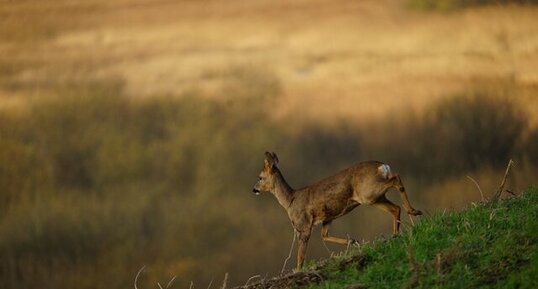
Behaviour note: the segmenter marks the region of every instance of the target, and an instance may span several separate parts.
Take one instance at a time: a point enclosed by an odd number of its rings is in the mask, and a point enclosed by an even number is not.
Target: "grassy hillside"
[[[310,288],[502,288],[538,288],[538,187],[531,187],[520,196],[493,203],[473,204],[470,208],[460,212],[440,213],[424,218],[421,223],[396,238],[363,246],[361,250],[334,258],[322,265],[305,272],[292,275],[274,282],[285,287],[295,283]]]

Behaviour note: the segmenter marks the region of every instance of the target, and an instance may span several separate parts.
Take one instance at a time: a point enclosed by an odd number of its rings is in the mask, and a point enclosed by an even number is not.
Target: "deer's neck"
[[[284,207],[287,211],[290,206],[292,202],[293,198],[293,191],[294,191],[291,187],[286,181],[279,170],[276,170],[275,175],[276,173],[275,189],[274,187],[273,193],[282,207]]]

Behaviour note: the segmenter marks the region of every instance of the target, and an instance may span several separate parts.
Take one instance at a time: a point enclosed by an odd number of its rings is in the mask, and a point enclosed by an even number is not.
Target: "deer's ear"
[[[273,152],[271,153],[274,163],[277,164],[279,163],[279,160],[276,154],[276,153]]]
[[[265,152],[266,159],[265,157],[264,162],[265,166],[272,169],[274,165],[275,164],[274,159],[272,154],[268,152]]]

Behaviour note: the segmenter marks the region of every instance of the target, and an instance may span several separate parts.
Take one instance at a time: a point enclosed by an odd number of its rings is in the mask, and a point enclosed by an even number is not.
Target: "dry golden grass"
[[[387,111],[420,110],[432,101],[485,80],[513,79],[518,86],[538,86],[538,9],[533,7],[506,6],[468,9],[450,13],[428,13],[408,10],[397,0],[373,1],[238,1],[111,1],[94,0],[75,5],[72,1],[30,1],[2,1],[0,39],[1,69],[4,79],[0,91],[2,105],[15,103],[29,95],[43,95],[48,83],[117,77],[125,80],[127,92],[134,96],[175,95],[194,89],[213,95],[227,85],[237,68],[263,72],[276,78],[281,84],[281,107],[274,115],[279,118],[300,111],[306,118],[321,120],[385,116]],[[527,98],[531,106],[538,107],[536,99]]]

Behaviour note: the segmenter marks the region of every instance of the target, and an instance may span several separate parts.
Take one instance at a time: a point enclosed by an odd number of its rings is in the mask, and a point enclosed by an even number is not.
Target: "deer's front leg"
[[[301,270],[303,266],[307,248],[307,246],[311,233],[311,228],[308,229],[308,230],[300,232],[297,233],[299,238],[299,242],[297,260],[297,264],[296,271],[300,271]]]

